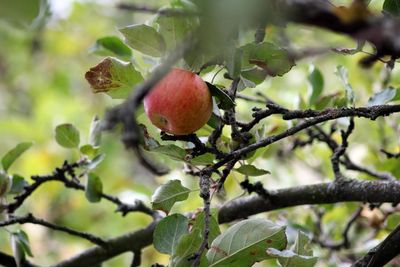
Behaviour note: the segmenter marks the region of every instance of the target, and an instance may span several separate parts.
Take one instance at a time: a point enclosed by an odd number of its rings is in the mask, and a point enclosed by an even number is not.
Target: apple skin
[[[208,122],[212,113],[212,98],[209,90],[206,84],[199,76],[192,72],[178,68],[174,68],[160,81],[156,84],[144,99],[144,109],[151,122],[160,129],[168,133],[176,135],[185,135],[193,133],[199,129]]]

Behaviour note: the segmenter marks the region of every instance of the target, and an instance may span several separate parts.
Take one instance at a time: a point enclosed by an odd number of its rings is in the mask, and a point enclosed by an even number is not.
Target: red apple
[[[160,81],[155,86],[144,99],[144,105],[145,111],[151,122],[160,129],[171,134],[178,135],[185,135],[193,133],[202,127],[209,119],[212,113],[212,98],[209,90],[205,82],[196,74],[186,70],[174,68]]]

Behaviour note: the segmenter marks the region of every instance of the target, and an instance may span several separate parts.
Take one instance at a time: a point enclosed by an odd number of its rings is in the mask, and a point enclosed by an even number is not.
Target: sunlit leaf
[[[107,94],[113,98],[125,98],[129,95],[136,85],[143,81],[143,77],[134,67],[132,64],[133,63],[121,61],[115,58],[107,57],[101,62],[96,66],[91,68],[85,75],[86,80],[88,81],[94,93],[100,93],[102,92]]]
[[[188,233],[188,224],[189,220],[184,216],[180,214],[173,214],[166,217],[161,220],[157,225],[154,232],[153,236],[153,240],[154,246],[159,252],[171,255],[176,248],[178,242],[182,235]]]
[[[185,200],[188,198],[190,191],[188,188],[182,186],[180,180],[172,180],[167,183],[158,187],[152,196],[152,200],[151,201],[153,210],[161,210],[168,214],[175,203],[181,201]]]
[[[80,135],[79,130],[73,125],[68,123],[66,124],[62,124],[57,126],[55,130],[55,138],[58,144],[66,148],[76,148],[79,146],[80,140]]]
[[[27,150],[34,144],[31,142],[22,142],[24,143],[20,143],[13,148],[4,155],[1,161],[4,170],[7,171],[15,161],[16,160]]]
[[[87,177],[87,179],[85,195],[89,202],[94,202],[92,203],[98,202],[101,200],[101,196],[103,188],[103,186],[101,180],[97,175],[93,173],[89,173]]]
[[[397,90],[393,88],[387,88],[382,91],[375,94],[369,98],[367,105],[368,106],[380,105],[385,104],[393,100],[397,93]]]
[[[89,50],[92,53],[103,56],[114,56],[119,57],[126,60],[129,60],[132,55],[131,49],[127,46],[124,43],[120,38],[113,36],[109,36],[98,39],[95,43]]]
[[[144,24],[136,24],[119,29],[125,38],[125,42],[131,47],[136,50],[144,54],[155,57],[160,57],[164,54],[166,47],[163,37],[157,32],[154,28]]]
[[[253,176],[259,176],[267,174],[271,174],[270,173],[269,171],[257,168],[255,166],[251,165],[243,165],[238,168],[234,169],[236,171],[244,175]]]
[[[99,149],[94,147],[93,146],[89,144],[84,144],[86,145],[81,146],[79,149],[81,153],[89,157],[90,158],[95,157],[98,152]]]
[[[265,219],[259,218],[255,218],[253,219],[248,219],[235,224],[230,227],[213,241],[207,256],[209,262],[209,266],[215,267],[240,266],[251,266],[256,262],[261,261],[271,257],[265,252],[269,248],[284,249],[287,243],[285,232],[285,227],[279,226]]]

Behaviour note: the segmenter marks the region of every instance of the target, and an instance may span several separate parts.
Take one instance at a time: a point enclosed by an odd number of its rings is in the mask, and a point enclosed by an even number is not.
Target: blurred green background
[[[60,123],[72,123],[80,130],[82,143],[87,142],[90,123],[95,115],[103,116],[106,109],[120,103],[102,94],[93,95],[83,76],[87,70],[100,62],[102,58],[88,52],[96,40],[105,36],[120,36],[117,29],[135,23],[150,21],[153,16],[122,11],[115,8],[115,1],[54,0],[50,2],[49,14],[44,14],[31,23],[37,13],[35,1],[15,1],[15,6],[10,6],[11,1],[0,0],[0,155],[4,154],[19,142],[33,141],[35,145],[14,164],[11,171],[26,177],[50,173],[65,160],[73,161],[79,159],[79,153],[61,148],[54,140],[54,128]],[[83,193],[65,189],[58,183],[50,183],[35,192],[17,214],[32,213],[51,222],[110,238],[145,226],[152,220],[148,216],[134,213],[124,217],[114,212],[115,206],[103,200],[97,204],[88,203]],[[372,69],[361,69],[357,62],[364,54],[347,56],[331,53],[302,60],[286,76],[270,79],[253,89],[247,89],[241,93],[253,96],[259,91],[281,104],[290,108],[299,108],[302,100],[307,102],[310,92],[307,76],[312,64],[320,69],[325,79],[324,96],[336,93],[344,94],[343,87],[334,73],[336,65],[345,65],[349,70],[350,81],[355,91],[357,106],[365,105],[371,93],[381,90],[383,64],[377,62]],[[165,158],[158,158],[159,162],[166,164],[174,170],[166,177],[154,177],[139,165],[132,154],[126,151],[120,141],[118,133],[106,133],[100,150],[107,156],[96,171],[103,181],[105,192],[116,195],[129,202],[139,198],[149,204],[151,194],[157,185],[168,179],[183,179],[183,184],[194,190],[197,188],[197,180],[180,172],[180,165]],[[329,159],[331,151],[322,144],[288,153],[289,141],[273,145],[260,153],[254,164],[270,171],[271,175],[252,178],[252,182],[261,179],[267,188],[278,188],[324,181],[332,178]],[[378,169],[399,175],[398,160],[386,160],[376,152],[383,147],[396,153],[398,149],[398,136],[397,115],[392,119],[381,119],[376,122],[356,120],[357,125],[349,151],[354,160]],[[39,265],[49,265],[70,257],[91,246],[88,242],[35,225],[23,225],[23,229],[29,234],[35,263]],[[356,46],[355,42],[346,37],[311,28],[288,25],[286,33],[295,48],[320,47],[326,46],[352,48]],[[303,207],[259,215],[289,226],[288,231],[289,237],[295,237],[294,229],[312,230],[314,217],[312,212],[305,213]],[[339,239],[346,218],[357,208],[356,204],[325,205],[328,213],[325,219],[331,237]],[[226,199],[241,196],[239,182],[243,180],[243,175],[233,172],[228,178],[225,197],[214,201],[216,207]],[[202,206],[196,191],[191,194],[190,199],[174,207],[173,212],[192,211]],[[168,258],[149,247],[143,254],[143,267],[156,262],[167,264]],[[267,133],[282,130],[290,126],[291,122],[284,122],[278,117],[271,117],[264,121]],[[238,115],[240,120],[251,119],[251,107],[255,105],[238,99]],[[315,254],[325,257],[318,266],[335,266],[337,255],[329,255],[323,250],[315,250]],[[102,266],[128,266],[132,255],[122,255],[108,262]],[[0,250],[11,254],[8,233],[0,228]],[[398,87],[400,83],[399,70],[395,67],[390,85]],[[146,5],[160,7],[170,1],[140,1]],[[371,1],[372,9],[380,10],[382,1]],[[216,77],[215,83],[228,84],[221,74]],[[153,134],[157,132],[141,114],[140,119],[147,124]],[[268,28],[267,39],[276,35],[276,29]],[[135,61],[144,61],[146,57],[134,52]],[[360,244],[354,249],[364,251],[363,240],[354,240]],[[275,262],[269,261],[258,266],[274,266]],[[387,233],[384,228],[377,236],[377,240]],[[208,74],[203,78],[210,81],[215,71]],[[357,236],[361,236],[363,229],[357,229]],[[17,229],[21,226],[12,226],[9,230]],[[351,1],[334,1],[343,4]],[[1,8],[8,5],[10,10]]]

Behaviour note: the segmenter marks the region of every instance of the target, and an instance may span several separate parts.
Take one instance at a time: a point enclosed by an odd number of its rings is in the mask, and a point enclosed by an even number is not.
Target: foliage
[[[17,265],[23,265],[27,260],[38,265],[67,264],[65,260],[86,249],[88,245],[78,243],[81,238],[109,251],[102,266],[149,266],[155,262],[171,266],[251,266],[258,262],[259,266],[330,266],[331,262],[363,261],[374,246],[397,233],[398,215],[397,178],[400,174],[398,167],[398,143],[399,81],[396,46],[385,42],[399,38],[396,29],[399,6],[397,1],[348,1],[334,1],[332,6],[316,5],[314,1],[282,1],[203,0],[142,1],[138,4],[71,1],[66,10],[58,11],[56,1],[30,1],[29,6],[21,2],[4,0],[0,12],[0,69],[0,145],[2,167],[0,177],[0,251],[13,256]],[[142,99],[173,65],[198,73],[207,83],[213,98],[214,109],[210,121],[195,133],[185,136],[169,136],[155,128],[142,111]],[[322,6],[329,23],[310,17],[302,2],[317,14]],[[91,257],[87,263],[83,257],[77,266],[97,266],[99,258]],[[134,260],[128,255],[113,258],[123,252],[134,252]],[[386,260],[377,250],[375,261]],[[379,30],[382,25],[389,25],[390,31]],[[45,229],[38,235],[35,226]],[[361,27],[362,33],[352,31]]]

